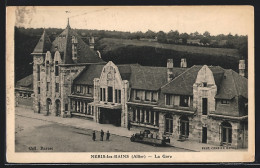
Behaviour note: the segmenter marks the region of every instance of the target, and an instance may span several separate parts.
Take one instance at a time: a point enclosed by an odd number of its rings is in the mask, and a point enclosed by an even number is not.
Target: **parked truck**
[[[140,131],[140,133],[136,133],[132,135],[130,139],[132,143],[133,142],[139,142],[151,144],[154,146],[161,145],[167,145],[165,144],[170,143],[170,138],[165,136],[164,136],[161,138],[157,137],[159,136],[154,136],[149,130],[145,130],[144,132]]]

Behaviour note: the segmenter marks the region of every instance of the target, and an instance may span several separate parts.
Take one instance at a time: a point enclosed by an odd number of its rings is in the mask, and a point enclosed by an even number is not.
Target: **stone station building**
[[[87,45],[82,41],[75,31],[71,29],[69,23],[66,28],[52,43],[49,39],[45,31],[41,37],[32,54],[34,58],[33,73],[33,105],[35,113],[41,113],[45,115],[52,115],[64,117],[81,117],[95,122],[115,125],[138,131],[150,130],[155,138],[161,138],[164,136],[168,136],[174,140],[187,140],[218,145],[226,145],[241,148],[247,148],[248,142],[248,124],[247,103],[248,99],[247,86],[247,79],[230,69],[224,69],[218,66],[197,65],[187,68],[187,63],[185,58],[181,59],[180,67],[174,67],[173,61],[169,59],[166,67],[160,67],[142,66],[138,64],[128,64],[116,65],[110,61],[106,63]],[[244,64],[244,60],[239,63]],[[239,65],[243,69],[244,65]]]

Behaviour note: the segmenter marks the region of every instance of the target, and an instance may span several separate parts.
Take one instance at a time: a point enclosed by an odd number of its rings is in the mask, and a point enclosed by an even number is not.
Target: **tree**
[[[202,42],[205,46],[205,44],[209,44],[210,42],[210,38],[206,37],[203,37],[200,41],[201,44]]]
[[[206,30],[203,34],[204,37],[210,37],[210,33],[207,31]]]
[[[176,31],[171,30],[167,35],[168,38],[174,42],[176,42],[179,38],[179,33],[176,29]]]
[[[157,34],[157,38],[158,42],[165,43],[167,42],[166,35],[167,34],[162,31],[159,31]]]
[[[144,34],[145,38],[147,38],[152,39],[150,38],[154,39],[156,35],[156,33],[150,30],[146,31],[146,33]]]
[[[183,33],[181,34],[180,35],[181,40],[182,38],[182,43],[185,44],[187,44],[187,39],[189,39],[189,35],[187,33]]]

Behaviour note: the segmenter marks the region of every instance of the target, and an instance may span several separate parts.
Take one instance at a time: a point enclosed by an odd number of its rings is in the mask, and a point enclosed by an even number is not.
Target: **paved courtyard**
[[[146,144],[131,142],[128,137],[117,136],[112,134],[109,141],[100,141],[100,132],[97,132],[97,140],[95,141],[92,140],[92,130],[85,130],[62,125],[25,117],[21,116],[16,116],[15,148],[16,152],[136,152],[140,151],[145,152],[151,152],[162,151],[169,152],[186,151],[186,150],[170,146],[166,147],[156,147]],[[106,131],[106,129],[103,130]]]
[[[97,132],[97,140],[95,141],[92,140],[92,130],[81,129],[41,120],[16,115],[15,148],[16,152],[136,152],[140,151],[145,152],[178,152],[189,151],[171,146],[163,147],[155,147],[147,144],[143,144],[134,142],[130,142],[129,138],[111,134],[109,141],[100,141],[100,132]],[[104,127],[105,133],[107,131]]]
[[[32,109],[17,106],[19,107],[15,107],[16,125],[16,151],[36,151],[34,150],[28,150],[29,147],[36,147],[37,149],[41,147],[53,147],[52,151],[56,152],[69,151],[73,152],[78,151],[108,151],[144,151],[142,152],[151,151],[168,151],[172,152],[179,151],[200,151],[207,152],[233,151],[238,149],[223,149],[218,146],[190,141],[179,141],[175,139],[171,139],[171,144],[167,147],[154,147],[150,145],[130,142],[129,138],[136,132],[122,127],[117,127],[110,124],[101,124],[88,120],[76,118],[64,118],[52,116],[45,116],[41,114],[34,113]],[[108,142],[92,141],[92,130],[99,131],[102,129],[105,131],[109,130],[111,134],[111,141]],[[97,140],[99,140],[99,132],[97,132]],[[245,151],[248,149],[240,149],[239,150]]]

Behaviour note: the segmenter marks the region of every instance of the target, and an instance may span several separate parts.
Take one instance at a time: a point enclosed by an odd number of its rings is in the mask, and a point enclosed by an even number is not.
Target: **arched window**
[[[171,134],[172,132],[173,134],[173,118],[171,114],[166,114],[165,117],[165,133]]]
[[[183,137],[188,138],[189,134],[189,120],[187,116],[181,116],[180,119],[180,133],[181,137]]]
[[[229,122],[225,121],[221,123],[221,128],[222,134],[221,132],[222,145],[230,145],[232,142],[232,126]]]

